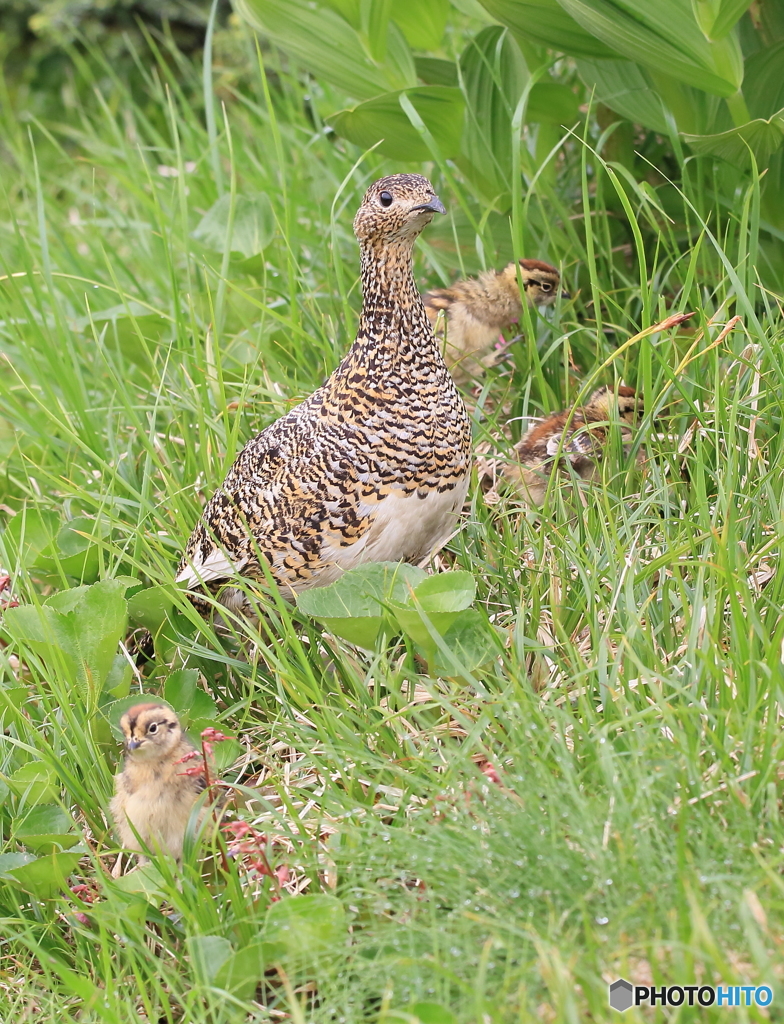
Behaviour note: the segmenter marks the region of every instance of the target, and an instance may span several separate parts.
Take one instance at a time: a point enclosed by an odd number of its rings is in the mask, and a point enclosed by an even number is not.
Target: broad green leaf
[[[421,647],[430,661],[435,652],[437,644],[432,635],[430,629],[443,636],[448,630],[458,616],[460,612],[426,612],[417,608],[394,604],[392,608],[395,619],[402,631],[416,644]]]
[[[173,672],[169,675],[164,685],[164,700],[180,714],[191,710],[197,693],[198,671],[194,669],[181,669]]]
[[[560,4],[584,29],[622,57],[656,69],[697,88],[724,97],[732,96],[739,88],[743,79],[743,58],[735,33],[715,42],[707,40],[696,21],[690,0],[648,0],[644,5],[634,0],[559,0]]]
[[[661,98],[654,89],[645,71],[635,62],[620,60],[597,60],[579,59],[577,63],[578,72],[588,88],[595,90],[595,98],[629,121],[639,124],[661,134],[666,134],[668,129]]]
[[[5,878],[8,871],[21,867],[32,862],[36,859],[34,855],[27,853],[15,852],[0,854],[0,878]]]
[[[361,28],[361,14],[362,0],[323,0],[323,6],[332,9],[344,19],[353,27],[358,30]]]
[[[319,619],[329,631],[361,647],[372,649],[387,616],[382,605],[389,600],[405,600],[411,589],[428,576],[423,570],[405,563],[380,562],[367,564],[345,573],[339,580],[329,586],[310,589],[297,594],[297,605],[304,613]]]
[[[707,38],[711,40],[719,40],[732,30],[739,19],[751,4],[751,0],[692,0],[695,17],[699,26]]]
[[[553,82],[538,82],[533,85],[529,94],[525,121],[535,123],[551,123],[571,127],[580,117],[579,109],[580,101],[573,91],[567,86]]]
[[[400,106],[401,90],[377,96],[354,107],[337,112],[326,119],[336,132],[364,150],[379,143],[378,152],[395,159],[417,161],[432,158],[427,146]],[[463,125],[464,99],[459,89],[445,86],[419,86],[404,91],[437,143],[443,156],[451,158],[459,151]]]
[[[461,611],[469,607],[476,597],[476,581],[472,573],[462,570],[451,570],[429,576],[414,588],[411,600],[428,613]]]
[[[203,984],[209,984],[213,982],[220,968],[233,954],[233,949],[230,941],[222,936],[210,935],[196,935],[186,938],[186,944],[194,971]]]
[[[126,893],[139,893],[145,896],[155,898],[164,897],[166,885],[160,873],[153,863],[147,863],[112,882],[117,888]]]
[[[467,105],[465,130],[460,153],[479,176],[480,186],[491,196],[511,191],[512,146],[518,143],[512,139],[512,117],[529,78],[529,72],[519,47],[509,31],[499,26],[489,26],[478,33],[461,54],[459,63]]]
[[[385,65],[375,64],[363,45],[358,32],[335,11],[299,0],[237,0],[236,7],[239,13],[272,42],[294,58],[318,80],[323,80],[358,100],[363,100],[391,90],[406,88],[416,84],[413,62],[410,51],[400,30],[390,23]]]
[[[409,45],[415,49],[433,51],[440,50],[450,7],[449,0],[396,0],[391,6],[392,18],[402,31]]]
[[[233,217],[229,238],[229,224],[232,213],[232,196],[227,193],[220,197],[205,214],[193,233],[193,237],[214,251],[222,253],[227,249],[231,252],[238,252],[246,258],[262,253],[274,237],[276,226],[271,204],[266,194],[260,193],[252,197],[241,195],[234,196]]]
[[[253,943],[230,956],[219,965],[214,977],[214,986],[231,992],[236,998],[249,999],[253,997],[257,986],[263,979],[266,972],[276,963],[281,963],[286,956],[287,948],[283,943],[262,941]]]
[[[468,608],[474,599],[476,591],[476,583],[472,573],[465,571],[448,571],[428,577],[416,587],[405,602],[394,602],[391,606],[393,614],[400,627],[410,638],[427,652],[429,660],[435,650],[436,645],[431,633],[431,628],[441,635],[446,634],[461,611]]]
[[[31,693],[26,686],[0,686],[0,731],[15,721],[18,721],[22,713],[22,708]]]
[[[111,667],[103,685],[103,690],[105,694],[114,699],[121,699],[129,694],[130,684],[133,673],[132,667],[127,657],[122,654],[116,654],[113,659]]]
[[[10,792],[10,789],[6,782],[2,779],[0,779],[0,807],[4,804]]]
[[[33,508],[27,508],[12,517],[3,532],[2,538],[9,558],[16,556],[23,567],[31,568],[42,554],[51,555],[55,547],[55,539],[59,530],[60,523],[58,515],[53,512],[40,511]]]
[[[4,867],[0,856],[0,871],[3,877],[18,888],[39,898],[48,898],[58,891],[68,888],[68,877],[75,869],[84,852],[55,852],[36,858],[30,858],[25,863]]]
[[[759,51],[747,59],[743,91],[751,115],[756,118],[769,118],[784,107],[784,40],[775,45]]]
[[[441,1004],[430,1001],[419,1001],[409,1005],[406,1012],[416,1021],[420,1024],[457,1024],[457,1019],[453,1013]]]
[[[59,793],[59,787],[55,773],[52,768],[39,762],[29,762],[20,767],[11,775],[6,777],[6,781],[10,789],[18,796],[24,798],[27,805],[51,803],[56,799]]]
[[[455,87],[459,84],[456,62],[436,58],[424,57],[414,57],[416,72],[419,78],[428,85],[437,85]]]
[[[738,166],[747,166],[751,163],[749,150],[753,151],[758,167],[763,168],[767,166],[773,154],[780,150],[784,141],[784,108],[769,119],[757,119],[739,127],[713,135],[697,135],[685,134],[681,135],[695,153],[717,156]]]
[[[126,619],[125,585],[122,581],[104,580],[87,587],[78,587],[55,594],[41,607],[29,606],[10,609],[5,614],[6,627],[15,637],[24,641],[44,659],[51,659],[55,665],[65,664],[84,697],[99,694],[112,666],[118,643],[125,631]]]
[[[24,846],[36,852],[40,852],[47,848],[52,852],[56,852],[56,848],[66,849],[73,846],[80,841],[80,835],[74,832],[74,822],[59,806],[50,804],[38,804],[25,817],[15,823],[14,838]]]
[[[498,654],[499,649],[498,638],[495,630],[476,609],[467,609],[459,614],[443,637],[444,645],[450,652],[453,657],[449,658],[438,648],[427,665],[432,674],[447,677],[460,677],[466,673],[471,673],[489,661]]]
[[[98,544],[108,531],[106,523],[101,519],[80,516],[66,522],[59,530],[55,541],[37,554],[31,564],[46,573],[52,575],[61,572],[86,582],[92,582],[97,578],[99,571],[99,549]]]
[[[393,0],[361,0],[360,7],[360,35],[366,46],[371,59],[377,64],[383,64],[386,57],[390,23],[390,15],[393,5]]]
[[[155,635],[166,620],[173,606],[173,601],[170,589],[164,586],[157,585],[140,590],[128,597],[128,612],[131,622],[143,626]]]
[[[217,706],[214,699],[202,689],[197,689],[193,697],[189,711],[191,720],[214,717],[217,713]]]
[[[347,942],[347,927],[342,903],[335,897],[324,894],[314,894],[288,897],[270,905],[266,914],[263,935],[267,942],[281,943],[288,957],[303,958],[338,949]]]
[[[615,56],[614,52],[589,33],[564,10],[556,0],[480,0],[483,6],[491,15],[518,35],[539,45],[554,49],[573,56],[595,58],[609,58]]]

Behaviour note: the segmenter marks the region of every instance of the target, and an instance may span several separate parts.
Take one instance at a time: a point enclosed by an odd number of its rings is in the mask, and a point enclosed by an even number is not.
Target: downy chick
[[[177,859],[181,858],[185,831],[194,804],[206,786],[205,776],[184,774],[192,763],[177,763],[195,748],[183,733],[177,717],[169,707],[155,703],[144,703],[131,707],[120,720],[126,754],[122,772],[115,778],[115,794],[109,807],[122,846],[135,851],[142,851],[133,829],[150,850],[159,849]],[[139,857],[140,864],[146,862],[146,857]]]
[[[594,391],[585,407],[552,414],[533,425],[514,448],[515,462],[506,467],[503,474],[516,488],[522,498],[531,504],[541,505],[545,497],[553,464],[559,457],[561,476],[566,479],[565,462],[569,463],[576,474],[588,482],[594,482],[599,476],[598,463],[608,443],[610,423],[618,420],[624,454],[628,455],[633,439],[633,428],[637,426],[643,411],[642,400],[630,386],[619,386],[616,394],[614,388],[605,386]]]
[[[484,271],[477,277],[458,281],[450,287],[431,290],[423,296],[426,311],[438,338],[444,347],[444,358],[454,379],[461,384],[497,362],[497,354],[488,352],[498,340],[500,331],[519,321],[523,314],[517,272],[517,264],[513,262],[500,271]],[[520,274],[529,306],[548,306],[554,303],[559,293],[560,274],[557,268],[541,261],[524,259],[520,263]],[[570,294],[562,289],[561,296],[567,300]]]

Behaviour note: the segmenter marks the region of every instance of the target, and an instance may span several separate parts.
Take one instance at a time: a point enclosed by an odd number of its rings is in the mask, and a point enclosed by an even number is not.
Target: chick
[[[111,801],[110,810],[121,844],[132,851],[142,850],[136,833],[147,848],[168,853],[177,860],[181,859],[184,834],[194,804],[207,785],[204,774],[185,774],[191,763],[177,763],[195,749],[183,733],[177,717],[169,707],[154,703],[144,703],[133,706],[121,717],[120,726],[123,732],[126,755],[122,772],[116,776],[115,795]],[[148,858],[140,857],[140,863],[145,863]]]
[[[513,450],[517,460],[505,468],[504,475],[516,488],[523,499],[532,504],[541,505],[546,493],[553,463],[558,459],[562,460],[559,469],[564,470],[564,461],[568,462],[576,474],[590,483],[598,478],[598,462],[609,439],[608,426],[618,420],[624,452],[627,456],[633,439],[633,428],[637,425],[643,412],[642,399],[629,386],[619,386],[616,394],[613,388],[605,386],[595,390],[585,407],[552,414],[532,426]]]
[[[437,336],[444,346],[444,358],[456,383],[463,383],[497,361],[497,354],[486,354],[498,339],[501,331],[519,321],[522,315],[522,305],[516,263],[512,262],[500,271],[484,271],[479,277],[462,280],[447,288],[433,290],[422,296],[426,310]],[[520,263],[520,277],[530,306],[545,306],[554,304],[559,292],[560,274],[557,268],[541,261],[524,259]],[[561,290],[562,298],[569,299],[569,293]]]

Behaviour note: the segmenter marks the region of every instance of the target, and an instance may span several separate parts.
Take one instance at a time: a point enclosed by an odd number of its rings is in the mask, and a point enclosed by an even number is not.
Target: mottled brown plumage
[[[497,354],[488,352],[498,340],[501,331],[518,322],[523,315],[517,264],[511,263],[500,271],[485,271],[477,277],[458,281],[450,287],[428,291],[423,298],[428,316],[444,348],[444,358],[455,380],[462,383],[497,362]],[[555,302],[559,292],[560,274],[557,268],[541,261],[524,259],[519,263],[520,277],[529,305],[547,306]],[[563,298],[569,298],[568,292],[560,291]]]
[[[345,570],[373,559],[422,562],[440,547],[457,526],[470,474],[471,438],[467,412],[441,355],[412,273],[412,246],[421,231],[443,207],[426,178],[413,174],[396,174],[376,182],[368,189],[353,224],[360,245],[363,304],[356,341],[328,381],[305,401],[247,443],[220,488],[210,500],[189,541],[177,577],[191,588],[207,587],[225,606],[243,613],[248,611],[245,595],[230,583],[237,573],[264,584],[259,554],[284,593],[332,583]],[[194,592],[193,603],[205,613],[208,604]]]
[[[515,486],[522,497],[531,504],[540,505],[544,500],[554,463],[558,460],[562,478],[567,476],[566,463],[570,465],[577,475],[589,482],[595,480],[598,474],[598,462],[608,443],[610,424],[618,421],[624,453],[628,454],[633,438],[633,429],[638,423],[643,411],[642,400],[631,387],[621,386],[616,391],[612,388],[602,386],[593,393],[585,407],[552,414],[532,426],[514,449],[515,461],[506,467],[504,475]]]
[[[122,846],[135,851],[142,849],[134,830],[147,848],[168,853],[177,860],[181,858],[184,834],[194,804],[205,787],[205,776],[184,774],[193,763],[178,764],[178,760],[195,749],[182,732],[177,716],[167,706],[155,703],[143,703],[132,707],[122,716],[120,724],[124,737],[126,753],[122,772],[115,778],[115,795],[111,801],[110,810]]]

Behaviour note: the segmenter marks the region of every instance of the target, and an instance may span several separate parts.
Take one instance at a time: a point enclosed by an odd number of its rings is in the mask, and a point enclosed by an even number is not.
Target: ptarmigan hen
[[[497,362],[497,354],[485,355],[498,340],[500,332],[521,320],[522,308],[516,263],[510,263],[501,271],[487,270],[475,278],[460,280],[448,288],[431,290],[424,295],[424,302],[431,322],[444,347],[445,361],[456,381],[462,383]],[[537,260],[522,259],[520,263],[520,277],[529,305],[549,306],[555,302],[560,289],[560,274],[557,268]],[[568,299],[570,294],[562,289],[561,296]]]
[[[443,545],[457,525],[468,486],[471,462],[471,431],[466,409],[445,364],[412,275],[413,242],[435,214],[446,212],[428,180],[417,174],[397,174],[378,180],[368,189],[353,224],[360,245],[363,304],[356,341],[327,382],[303,402],[248,442],[205,510],[190,539],[177,578],[193,589],[207,588],[228,608],[244,614],[249,611],[244,593],[230,584],[236,573],[264,584],[265,574],[258,555],[285,594],[328,584],[361,562],[381,560],[422,562]],[[190,594],[195,605],[205,614],[210,605],[197,593]]]
[[[601,387],[591,395],[585,407],[553,414],[533,425],[514,448],[515,461],[506,467],[503,475],[516,486],[522,498],[532,504],[541,505],[544,500],[554,463],[560,459],[562,467],[569,463],[577,475],[588,482],[594,480],[598,474],[598,463],[609,439],[608,429],[613,420],[619,421],[623,451],[627,455],[634,437],[632,428],[637,425],[643,411],[642,399],[629,386],[619,386],[616,394],[613,388]]]

